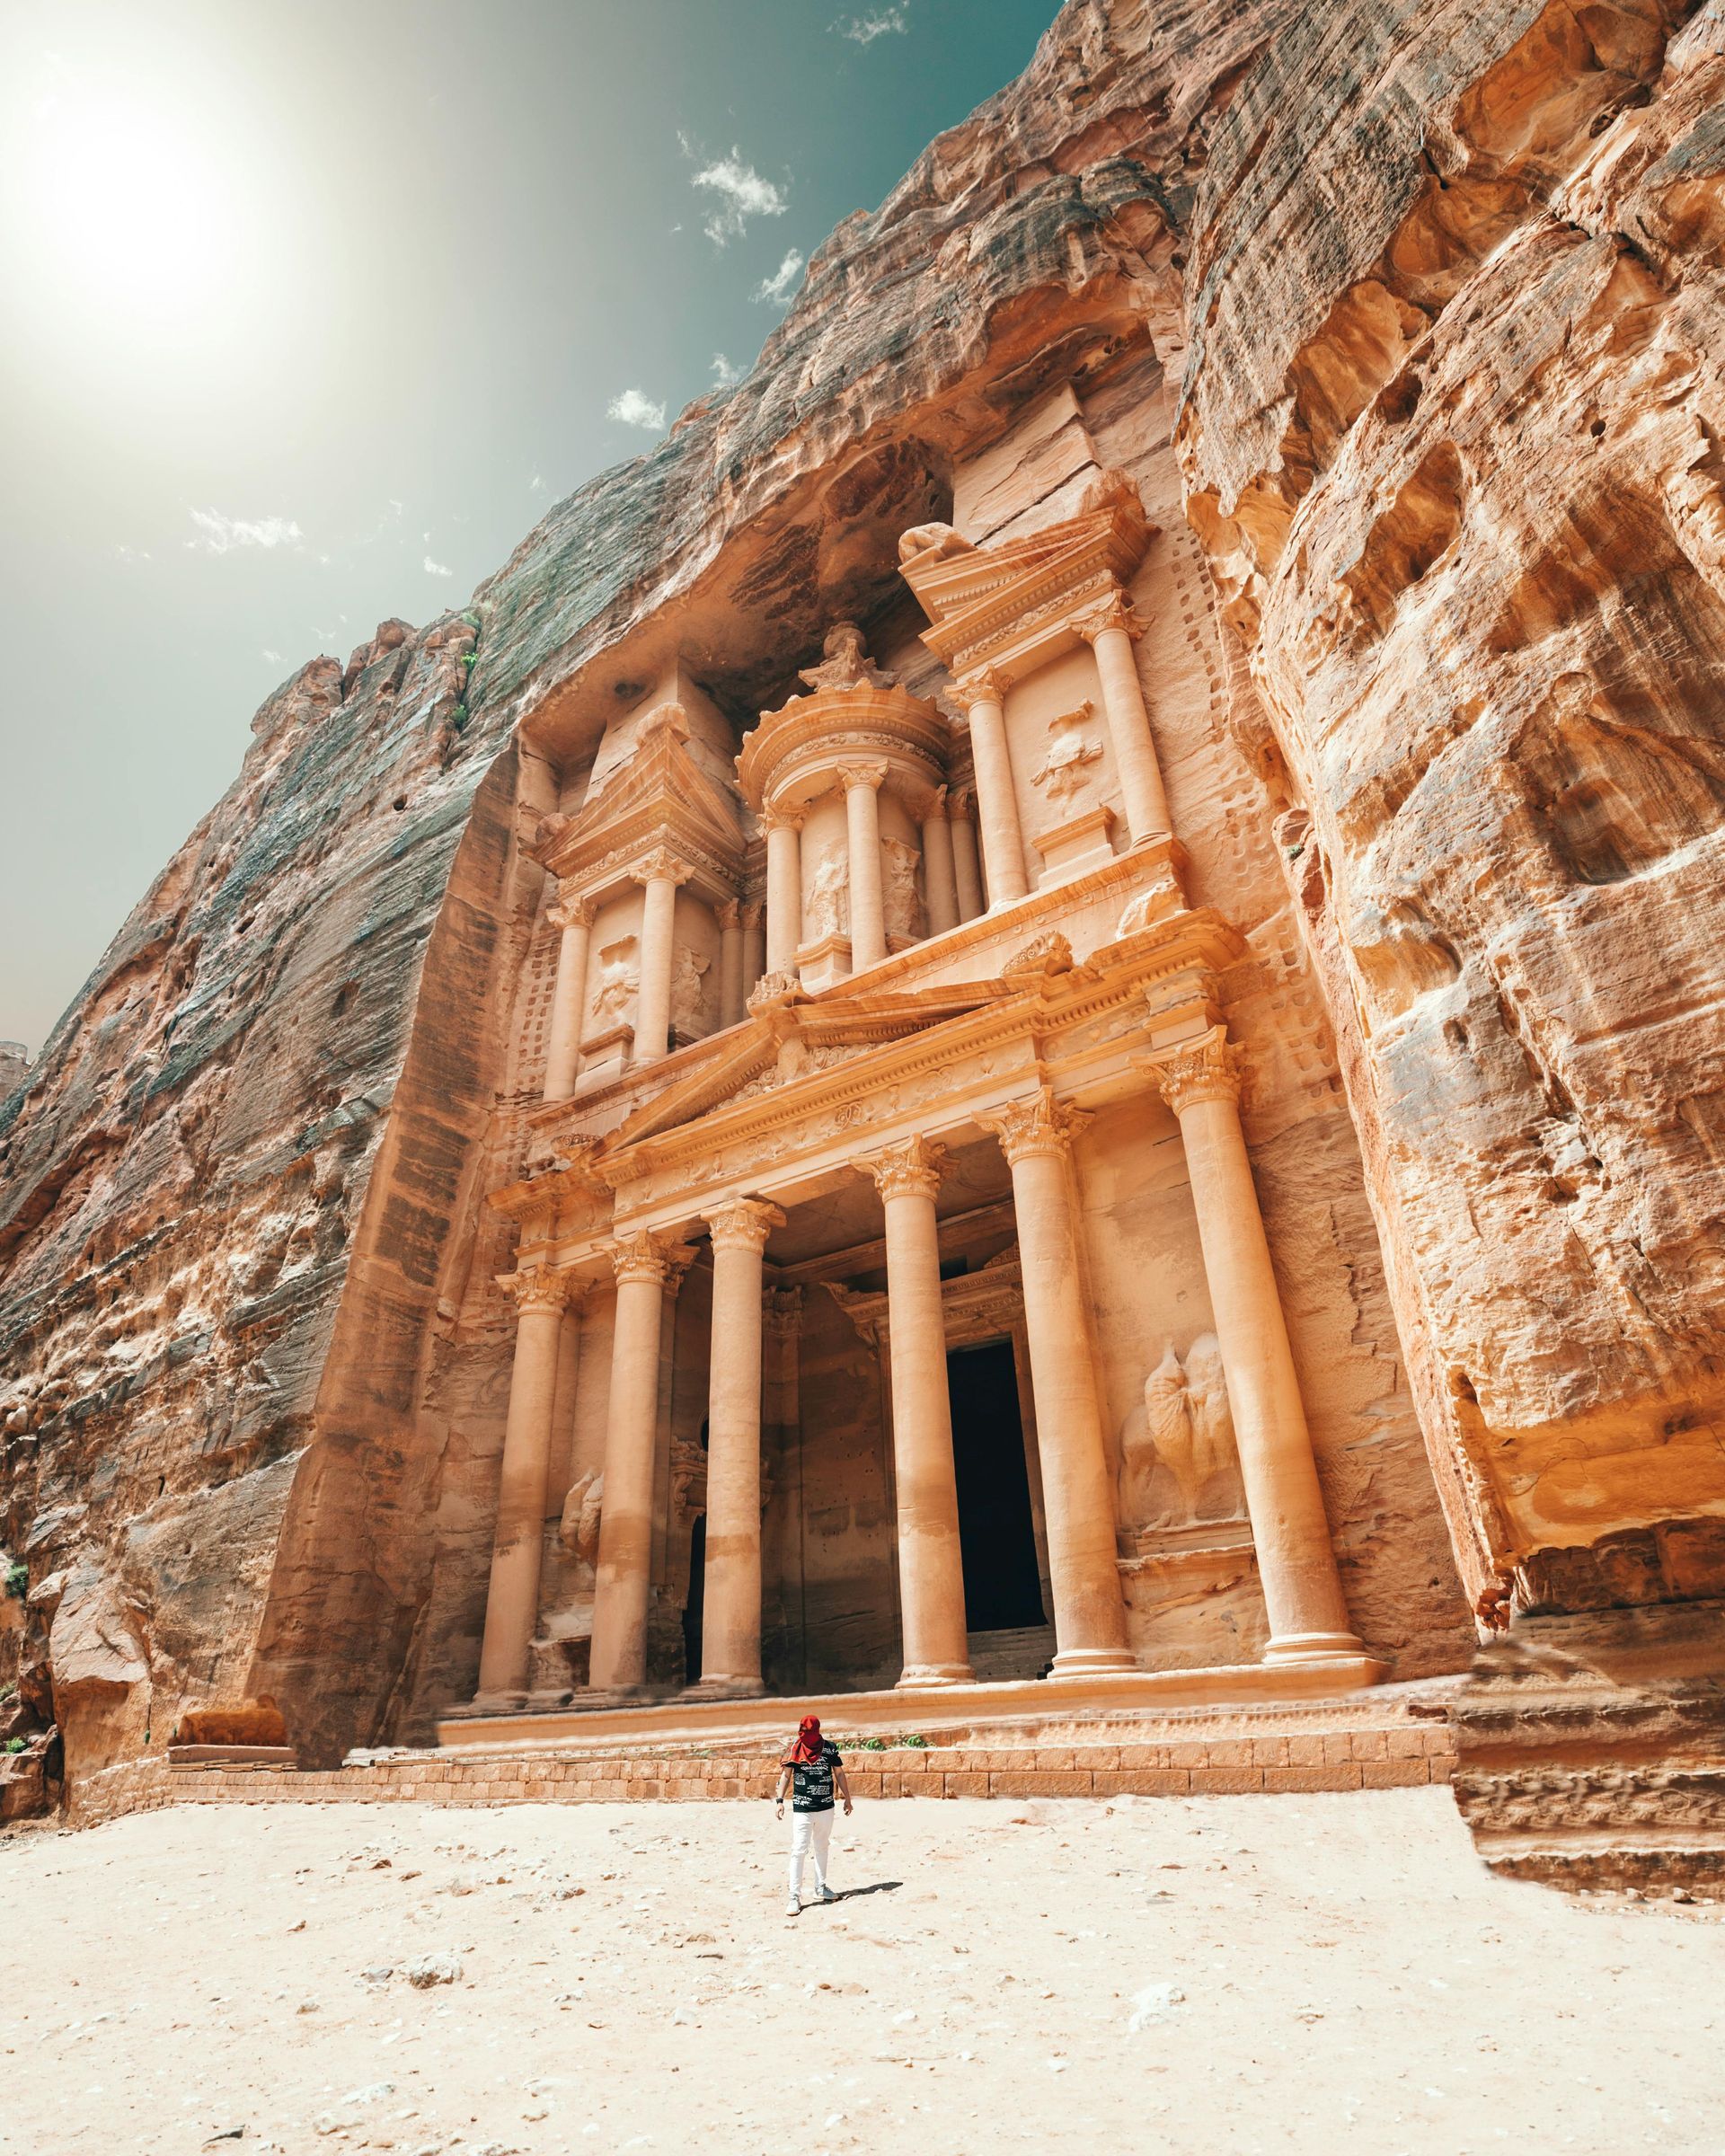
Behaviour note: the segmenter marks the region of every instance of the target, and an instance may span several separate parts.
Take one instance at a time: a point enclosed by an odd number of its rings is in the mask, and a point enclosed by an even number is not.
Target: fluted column
[[[1116,1518],[1096,1378],[1097,1362],[1082,1286],[1069,1173],[1070,1143],[1088,1118],[1057,1100],[1043,1087],[1034,1098],[978,1118],[997,1135],[1012,1172],[1057,1646],[1051,1674],[1059,1677],[1133,1669],[1116,1556]]]
[[[1024,863],[1022,840],[1004,715],[1004,685],[992,668],[959,681],[956,691],[968,713],[989,905],[991,910],[1026,896],[1029,888]]]
[[[543,1097],[549,1100],[566,1099],[574,1091],[578,1074],[590,932],[597,910],[589,898],[561,896],[547,916],[561,932],[548,1032],[547,1054]]]
[[[888,1280],[890,1375],[904,1660],[901,1686],[969,1683],[964,1588],[948,1387],[935,1206],[946,1148],[918,1137],[901,1142],[856,1166],[872,1180],[883,1200]]]
[[[884,763],[839,765],[838,775],[845,795],[849,879],[851,969],[854,973],[880,962],[887,954],[879,816],[878,790],[887,775]]]
[[[765,970],[765,908],[761,903],[749,903],[741,908],[742,933],[742,967],[745,1005]]]
[[[518,1312],[500,1481],[492,1555],[479,1669],[478,1698],[482,1703],[516,1703],[526,1689],[530,1649],[537,1619],[548,1469],[562,1312],[567,1300],[567,1280],[558,1272],[528,1268],[500,1277],[498,1283],[514,1296]]]
[[[1219,1024],[1195,1044],[1146,1059],[1160,1090],[1179,1119],[1270,1633],[1267,1662],[1322,1660],[1362,1655],[1342,1595],[1292,1355],[1239,1117],[1240,1056]]]
[[[968,790],[949,796],[948,808],[960,922],[965,922],[978,916],[986,910],[978,852],[977,835],[970,813],[971,797]]]
[[[745,1014],[744,949],[741,906],[735,901],[719,906],[714,911],[721,935],[721,1028],[727,1028],[739,1022]]]
[[[1132,844],[1137,844],[1155,836],[1169,835],[1172,828],[1164,789],[1132,649],[1137,631],[1123,594],[1118,594],[1074,624],[1093,649],[1102,692],[1103,705]]]
[[[621,1238],[613,1250],[616,1290],[609,1408],[590,1657],[590,1683],[595,1690],[631,1689],[645,1683],[659,1403],[659,1348],[668,1264],[674,1249],[663,1238],[642,1231]]]
[[[632,874],[644,888],[637,1012],[633,1045],[634,1062],[642,1063],[660,1059],[668,1053],[673,973],[676,891],[693,872],[666,849],[660,847],[649,856]]]
[[[730,1693],[760,1692],[762,1580],[760,1469],[764,1250],[769,1233],[786,1217],[776,1206],[739,1199],[708,1215],[713,1254],[705,1558],[701,1685]]]
[[[946,788],[932,790],[920,817],[924,888],[930,936],[938,935],[960,924],[960,913],[951,828],[946,810]]]
[[[785,810],[768,808],[760,817],[766,835],[767,871],[765,972],[772,976],[794,976],[802,936],[801,875],[800,835],[802,818]]]

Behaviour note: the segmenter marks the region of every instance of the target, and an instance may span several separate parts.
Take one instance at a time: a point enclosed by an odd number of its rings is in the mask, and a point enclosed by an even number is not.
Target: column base
[[[766,1687],[759,1677],[703,1676],[695,1683],[685,1687],[678,1698],[688,1701],[750,1699],[766,1696]]]
[[[1138,1666],[1136,1657],[1128,1649],[1100,1648],[1080,1649],[1057,1651],[1048,1672],[1049,1680],[1137,1672]]]
[[[1357,1662],[1366,1657],[1364,1644],[1357,1636],[1343,1632],[1313,1632],[1277,1636],[1266,1647],[1261,1660],[1267,1666],[1346,1661]]]
[[[464,1718],[515,1712],[523,1709],[528,1702],[529,1695],[526,1688],[482,1691],[477,1692],[471,1701],[450,1711]]]
[[[896,1689],[915,1689],[974,1683],[976,1680],[971,1666],[962,1663],[933,1665],[907,1666],[897,1682]]]

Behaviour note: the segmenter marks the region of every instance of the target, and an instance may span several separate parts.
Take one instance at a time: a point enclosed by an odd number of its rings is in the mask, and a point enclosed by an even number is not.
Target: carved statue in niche
[[[1124,1526],[1170,1525],[1236,1515],[1240,1500],[1234,1435],[1217,1340],[1207,1332],[1191,1342],[1183,1366],[1171,1342],[1145,1383],[1143,1411],[1129,1418],[1122,1435],[1119,1514]],[[1175,1488],[1155,1487],[1164,1469]]]
[[[703,977],[710,970],[711,959],[698,955],[690,946],[678,945],[675,951],[669,1018],[676,1032],[696,1038],[709,1029],[706,1021],[706,989]]]
[[[848,932],[848,862],[843,852],[828,854],[818,864],[805,905],[805,928],[810,941],[818,941],[828,936],[842,936]]]
[[[865,655],[863,635],[854,623],[845,622],[835,624],[824,639],[822,664],[800,671],[799,678],[815,691],[851,688],[863,684],[882,687],[895,685],[897,676],[876,667]]]
[[[889,935],[916,941],[923,934],[923,915],[916,882],[920,856],[917,850],[905,841],[888,836],[880,841],[883,875],[882,892],[885,926]]]
[[[568,1552],[596,1568],[603,1505],[604,1479],[602,1472],[591,1472],[576,1480],[566,1495],[559,1528],[559,1541]]]
[[[1066,801],[1088,786],[1092,776],[1087,767],[1101,757],[1101,743],[1085,738],[1083,729],[1092,715],[1092,707],[1087,702],[1073,711],[1061,714],[1049,721],[1050,743],[1043,762],[1032,776],[1032,782],[1044,788],[1049,800]]]
[[[594,1020],[605,1029],[621,1025],[638,988],[638,974],[632,963],[637,948],[637,939],[630,935],[603,948],[599,953],[599,972],[592,1005]]]

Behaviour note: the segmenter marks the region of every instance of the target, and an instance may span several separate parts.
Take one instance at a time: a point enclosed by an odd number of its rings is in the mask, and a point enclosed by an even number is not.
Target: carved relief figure
[[[559,1529],[559,1539],[563,1547],[589,1566],[597,1566],[600,1525],[603,1506],[604,1480],[602,1472],[593,1472],[578,1479],[571,1486],[565,1499]]]
[[[632,963],[637,949],[637,939],[631,935],[602,949],[599,953],[599,972],[592,1005],[594,1020],[605,1030],[622,1024],[636,993],[639,976]]]
[[[828,855],[818,862],[804,907],[806,933],[811,941],[848,933],[848,862],[842,852]]]
[[[1217,1340],[1207,1332],[1192,1341],[1183,1367],[1171,1343],[1145,1383],[1143,1416],[1133,1415],[1123,1432],[1119,1494],[1121,1523],[1130,1526],[1225,1516],[1238,1507],[1239,1495],[1234,1430]],[[1178,1516],[1165,1497],[1159,1507],[1154,1485],[1162,1468],[1172,1476],[1178,1497]]]
[[[697,1038],[711,1029],[707,1021],[705,976],[710,969],[711,959],[697,955],[692,948],[681,944],[676,948],[671,991],[670,1014],[673,1029],[681,1034]]]
[[[916,941],[923,934],[923,913],[916,885],[920,857],[916,848],[893,836],[881,839],[884,923],[889,935]]]
[[[1048,800],[1064,801],[1088,786],[1092,778],[1087,767],[1101,757],[1101,743],[1085,738],[1083,730],[1092,713],[1088,702],[1075,711],[1059,715],[1049,722],[1050,743],[1042,764],[1032,775],[1032,782],[1045,788]]]
[[[862,634],[854,623],[845,622],[835,624],[824,639],[822,664],[801,671],[799,678],[815,691],[854,687],[864,683],[876,686],[892,686],[898,677],[876,667],[865,655]]]

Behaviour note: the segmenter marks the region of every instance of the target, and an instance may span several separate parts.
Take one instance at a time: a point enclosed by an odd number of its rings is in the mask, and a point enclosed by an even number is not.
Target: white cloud
[[[640,388],[631,387],[614,398],[607,408],[607,417],[623,424],[661,433],[666,424],[666,407],[663,402],[653,402]]]
[[[115,547],[116,557],[124,562],[146,561],[153,559],[152,553],[147,550],[136,549],[126,543],[120,543]]]
[[[273,649],[265,648],[261,655],[265,663],[274,667],[283,663],[283,655]]]
[[[528,491],[535,493],[544,493],[547,490],[547,482],[542,474],[536,472],[532,476],[528,483]]]
[[[862,17],[854,16],[844,22],[835,22],[831,27],[842,36],[864,47],[884,35],[907,33],[909,0],[897,0],[895,4]]]
[[[302,545],[303,533],[296,521],[273,515],[254,520],[232,518],[214,510],[191,509],[188,512],[200,536],[182,543],[187,548],[218,554],[250,547],[270,550],[284,547],[295,549]]]
[[[736,147],[730,155],[707,163],[693,176],[692,185],[708,190],[718,198],[717,205],[703,221],[703,228],[715,244],[721,246],[745,233],[750,217],[783,216],[790,205],[780,189],[741,161]]]
[[[423,559],[423,566],[426,572],[436,576],[447,578],[452,576],[454,572],[452,569],[437,561],[428,552]]]
[[[798,250],[788,250],[776,271],[763,281],[751,296],[756,302],[772,302],[782,305],[788,303],[804,265],[805,258]]]
[[[715,352],[712,359],[711,372],[715,387],[723,389],[733,386],[742,379],[744,370],[731,362],[723,353]]]

